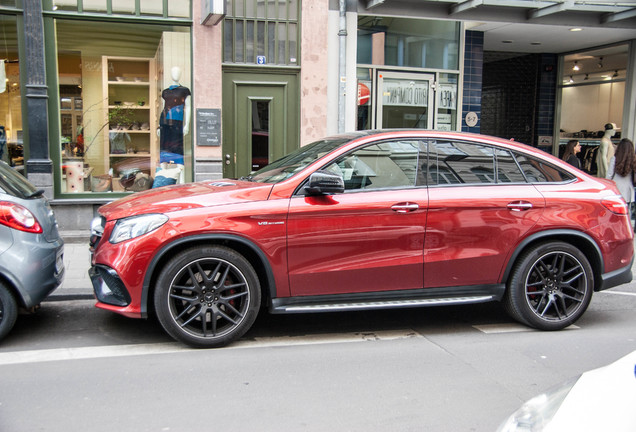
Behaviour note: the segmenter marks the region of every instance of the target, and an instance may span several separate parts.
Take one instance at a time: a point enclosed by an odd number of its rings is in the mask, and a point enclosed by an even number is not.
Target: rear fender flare
[[[600,282],[602,273],[605,267],[602,253],[598,245],[591,236],[580,231],[565,229],[557,229],[553,230],[548,230],[533,234],[524,239],[515,249],[508,261],[501,280],[506,285],[513,268],[520,254],[530,246],[531,244],[547,240],[558,240],[572,243],[572,238],[576,239],[578,243],[584,242],[587,245],[594,251],[595,257],[587,256],[595,272],[594,278],[596,284]]]

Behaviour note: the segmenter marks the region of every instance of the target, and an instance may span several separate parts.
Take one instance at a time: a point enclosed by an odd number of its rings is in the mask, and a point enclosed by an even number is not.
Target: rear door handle
[[[406,203],[399,203],[392,205],[391,209],[396,212],[399,213],[406,213],[414,211],[419,209],[419,205],[416,203],[404,202]]]
[[[507,207],[509,210],[516,211],[526,211],[532,209],[533,207],[532,203],[525,201],[516,201],[508,204]]]

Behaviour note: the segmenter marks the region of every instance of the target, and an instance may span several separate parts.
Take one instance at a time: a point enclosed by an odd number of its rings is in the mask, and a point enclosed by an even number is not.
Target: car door
[[[421,288],[423,283],[423,247],[428,197],[426,187],[415,187],[419,156],[420,142],[415,140],[394,140],[366,146],[343,156],[325,168],[343,175],[346,189],[344,193],[328,196],[294,196],[290,202],[288,222],[288,263],[290,288],[292,296],[325,295]]]
[[[466,141],[430,140],[426,175],[429,186],[429,207],[425,242],[424,265],[424,287],[469,286],[498,283],[508,256],[524,234],[535,225],[544,210],[545,200],[533,185],[528,183],[512,155],[508,150]]]

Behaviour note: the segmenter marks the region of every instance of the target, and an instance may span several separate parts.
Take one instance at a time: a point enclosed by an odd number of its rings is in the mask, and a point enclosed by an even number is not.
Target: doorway
[[[378,128],[410,128],[433,129],[434,97],[433,85],[435,78],[435,74],[394,72],[386,71],[377,71],[377,106],[376,123]]]
[[[223,82],[223,176],[227,178],[236,178],[248,175],[299,147],[299,109],[297,75],[266,73],[257,74],[241,72],[225,72]]]

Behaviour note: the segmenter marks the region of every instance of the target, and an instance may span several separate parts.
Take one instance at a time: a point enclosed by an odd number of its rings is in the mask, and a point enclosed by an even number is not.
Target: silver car
[[[14,325],[20,307],[28,309],[37,305],[62,283],[65,271],[63,261],[64,242],[60,236],[54,214],[42,190],[38,190],[22,176],[0,160],[0,340],[6,336]]]

